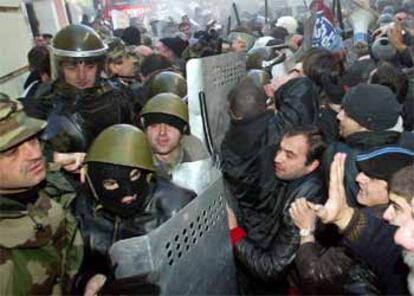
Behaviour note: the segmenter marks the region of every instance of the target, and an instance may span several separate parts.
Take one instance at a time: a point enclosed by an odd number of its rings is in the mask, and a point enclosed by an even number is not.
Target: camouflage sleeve
[[[72,287],[73,281],[75,277],[78,272],[82,262],[84,253],[83,250],[83,241],[76,220],[70,212],[66,212],[66,233],[65,246],[63,257],[64,255],[63,266],[64,284],[63,286],[64,290],[64,294],[69,294]]]
[[[5,249],[0,247],[0,295],[10,295],[13,293],[12,288],[12,283],[13,265],[9,257],[9,252]]]

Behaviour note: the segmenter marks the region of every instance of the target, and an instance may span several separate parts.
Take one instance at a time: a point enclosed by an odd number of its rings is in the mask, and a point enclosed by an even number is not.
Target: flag
[[[343,48],[343,44],[340,29],[336,27],[334,16],[330,9],[321,1],[315,1],[313,8],[316,12],[315,19],[312,36],[312,47],[323,47],[330,50],[335,52],[342,48]]]

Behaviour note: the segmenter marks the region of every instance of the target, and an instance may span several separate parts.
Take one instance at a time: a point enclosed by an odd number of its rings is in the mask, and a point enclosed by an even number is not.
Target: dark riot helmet
[[[145,128],[153,123],[160,122],[164,122],[176,127],[178,129],[183,133],[190,134],[189,125],[189,116],[188,107],[186,103],[178,96],[172,93],[161,93],[150,99],[144,106],[141,112],[142,123]]]
[[[60,65],[62,61],[90,61],[98,63],[102,67],[103,61],[108,47],[94,30],[88,26],[71,24],[65,27],[58,32],[53,39],[50,47],[52,55],[51,56],[52,68],[51,66],[52,73],[52,77],[56,78],[60,76]]]
[[[145,171],[155,172],[156,170],[153,163],[152,154],[148,141],[144,132],[134,126],[126,124],[118,124],[107,128],[99,134],[97,138],[93,142],[88,151],[85,158],[84,163],[95,162],[138,168]]]
[[[278,51],[271,47],[258,47],[252,49],[247,52],[246,59],[246,68],[248,71],[254,69],[265,70],[270,73],[272,66],[281,62],[283,62],[286,57],[284,54]]]
[[[187,85],[186,81],[184,77],[178,73],[171,71],[162,71],[157,74],[151,78],[148,82],[148,98],[151,98],[161,93],[171,93],[175,94],[181,98],[185,98],[187,95]]]
[[[247,72],[247,77],[249,77],[254,83],[259,88],[265,85],[270,83],[271,79],[271,77],[269,73],[263,70],[253,69]]]

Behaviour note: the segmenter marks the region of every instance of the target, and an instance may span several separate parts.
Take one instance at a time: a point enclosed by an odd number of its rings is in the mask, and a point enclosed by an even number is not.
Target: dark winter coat
[[[113,243],[119,240],[147,234],[169,219],[192,200],[195,198],[195,193],[186,189],[177,186],[168,180],[158,176],[156,182],[151,184],[150,190],[146,197],[142,208],[138,210],[128,218],[121,218],[105,210],[97,204],[96,200],[86,187],[84,188],[77,197],[74,203],[73,210],[74,214],[78,221],[85,247],[85,258],[80,273],[80,279],[78,282],[78,288],[84,287],[88,279],[95,274],[98,273],[109,275],[111,271],[110,263],[108,253],[109,249]]]

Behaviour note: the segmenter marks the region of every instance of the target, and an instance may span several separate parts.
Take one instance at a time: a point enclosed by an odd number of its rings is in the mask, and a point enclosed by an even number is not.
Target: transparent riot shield
[[[232,295],[237,294],[237,290],[234,261],[230,240],[225,205],[225,200],[222,194],[223,190],[222,179],[218,178],[210,187],[172,218],[158,228],[146,235],[116,242],[110,249],[110,257],[115,267],[115,278],[121,280],[128,278],[139,278],[141,282],[144,277],[146,282],[158,287],[160,295]]]
[[[244,53],[229,53],[198,59],[193,59],[188,62],[186,68],[187,74],[188,96],[188,101],[191,133],[201,139],[206,145],[211,155],[215,158],[219,150],[230,120],[228,113],[228,108],[227,97],[229,92],[246,73],[246,58]]]

